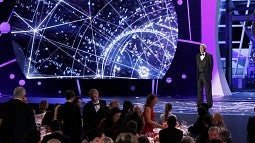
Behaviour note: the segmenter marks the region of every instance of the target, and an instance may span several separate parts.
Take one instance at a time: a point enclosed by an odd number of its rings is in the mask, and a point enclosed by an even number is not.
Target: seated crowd
[[[3,143],[148,143],[152,142],[169,143],[231,143],[231,135],[229,131],[225,126],[223,118],[220,113],[215,113],[211,115],[207,104],[201,104],[197,109],[198,113],[198,117],[195,123],[186,130],[189,132],[185,132],[181,129],[176,116],[172,112],[172,104],[166,103],[165,108],[165,112],[161,114],[158,120],[155,119],[155,113],[153,108],[158,101],[157,96],[153,94],[149,94],[143,108],[138,105],[133,105],[131,101],[127,100],[123,102],[122,110],[120,104],[116,99],[107,105],[106,101],[99,99],[99,92],[95,89],[90,89],[89,94],[90,100],[82,107],[82,98],[76,96],[75,92],[71,90],[65,91],[66,102],[63,104],[55,104],[54,109],[49,111],[49,105],[46,100],[42,100],[37,110],[33,110],[32,106],[26,101],[26,90],[20,86],[14,89],[13,96],[8,102],[0,104],[0,142]]]

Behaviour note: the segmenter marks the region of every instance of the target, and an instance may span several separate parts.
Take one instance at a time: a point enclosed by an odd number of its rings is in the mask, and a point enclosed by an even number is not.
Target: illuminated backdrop
[[[171,0],[94,0],[88,1],[66,0],[18,0],[11,20],[15,54],[27,78],[48,78],[55,77],[90,78],[106,79],[113,78],[155,79],[162,79],[170,67],[176,51],[178,34],[178,26],[176,12]]]

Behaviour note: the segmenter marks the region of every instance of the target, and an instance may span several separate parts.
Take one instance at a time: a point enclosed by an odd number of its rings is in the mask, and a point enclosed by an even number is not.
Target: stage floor
[[[254,112],[255,102],[255,92],[233,92],[231,96],[217,97],[214,96],[213,99],[214,104],[212,108],[211,107],[210,112],[221,112],[222,114],[239,115],[251,115],[255,114]],[[159,113],[163,113],[164,111],[164,107],[165,103],[171,103],[173,106],[173,113],[177,113],[192,114],[197,113],[196,102],[196,96],[158,96],[158,102],[155,106],[154,108],[155,112]],[[116,100],[120,102],[121,107],[124,100],[129,100],[134,104],[138,105],[143,106],[146,100],[146,97],[124,96],[101,96],[100,99],[102,99],[106,100],[108,104],[113,100]],[[65,102],[65,98],[58,98],[32,97],[28,97],[28,102],[34,104],[38,103],[43,99],[47,100],[50,104],[60,103],[64,103]],[[0,97],[0,102],[4,102],[11,98],[11,96],[4,96]],[[83,104],[90,100],[87,96],[85,96],[81,99],[83,99]]]

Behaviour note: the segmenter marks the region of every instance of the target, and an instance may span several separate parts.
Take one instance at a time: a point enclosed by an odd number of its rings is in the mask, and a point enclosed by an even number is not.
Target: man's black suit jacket
[[[213,63],[213,56],[211,54],[207,53],[205,53],[205,56],[203,60],[205,63],[203,69],[204,74],[207,81],[213,80],[212,79]],[[201,61],[200,56],[200,54],[198,54],[196,55],[197,71],[197,77],[198,79],[199,72],[199,68],[198,64],[199,65]]]
[[[183,137],[183,132],[180,130],[176,128],[170,127],[160,130],[159,135],[159,137],[160,143],[181,143],[181,141]]]
[[[0,118],[2,118],[1,130],[1,134],[6,136],[10,138],[13,142],[14,143],[25,143],[25,134],[27,130],[34,128],[36,128],[34,113],[32,107],[18,99],[10,99],[10,100],[2,105],[0,110],[1,113]]]
[[[98,126],[102,119],[107,117],[107,116],[109,112],[107,105],[105,100],[99,100],[100,108],[97,113],[96,111],[92,102],[93,101],[90,101],[86,104],[84,105],[83,110],[83,124],[85,132],[89,131],[87,130],[98,128]]]
[[[248,143],[255,143],[255,117],[251,117],[248,119],[247,130],[247,137]]]

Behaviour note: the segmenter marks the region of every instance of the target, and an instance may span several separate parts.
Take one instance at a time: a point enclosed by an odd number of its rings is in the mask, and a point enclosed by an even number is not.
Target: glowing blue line
[[[27,77],[30,72],[30,68],[32,59],[33,50],[34,46],[35,35],[35,31],[33,34],[32,43],[31,48],[30,52],[31,50],[30,54],[29,59],[28,58],[29,62],[27,71],[27,75],[26,75]]]
[[[18,60],[14,59],[9,61],[8,61],[4,63],[0,64],[0,68],[1,68],[10,64],[17,61]]]
[[[46,16],[41,22],[42,23],[39,23],[38,27],[37,25],[37,30],[45,20],[51,15],[52,15],[53,11],[57,8],[61,1],[59,1],[54,7]]]
[[[72,23],[79,22],[80,21],[84,21],[84,19],[79,19],[81,20],[77,20],[64,23],[51,26],[38,29],[39,30],[43,30],[53,28],[60,26],[66,25]]]
[[[73,9],[77,11],[83,15],[89,17],[89,16],[84,13],[76,8],[72,6],[68,3],[67,3],[64,1],[62,1],[62,2]]]
[[[185,43],[189,43],[199,45],[203,43],[200,42],[192,41],[181,39],[177,39],[177,41],[184,42]]]
[[[188,18],[189,30],[190,42],[192,39],[191,26],[190,22],[190,18],[189,5],[189,0],[187,0],[187,7],[188,11],[187,9],[188,14]]]
[[[20,21],[21,19],[26,25],[32,29],[34,28],[29,24],[18,14],[14,11],[14,13],[19,19],[20,17]]]

